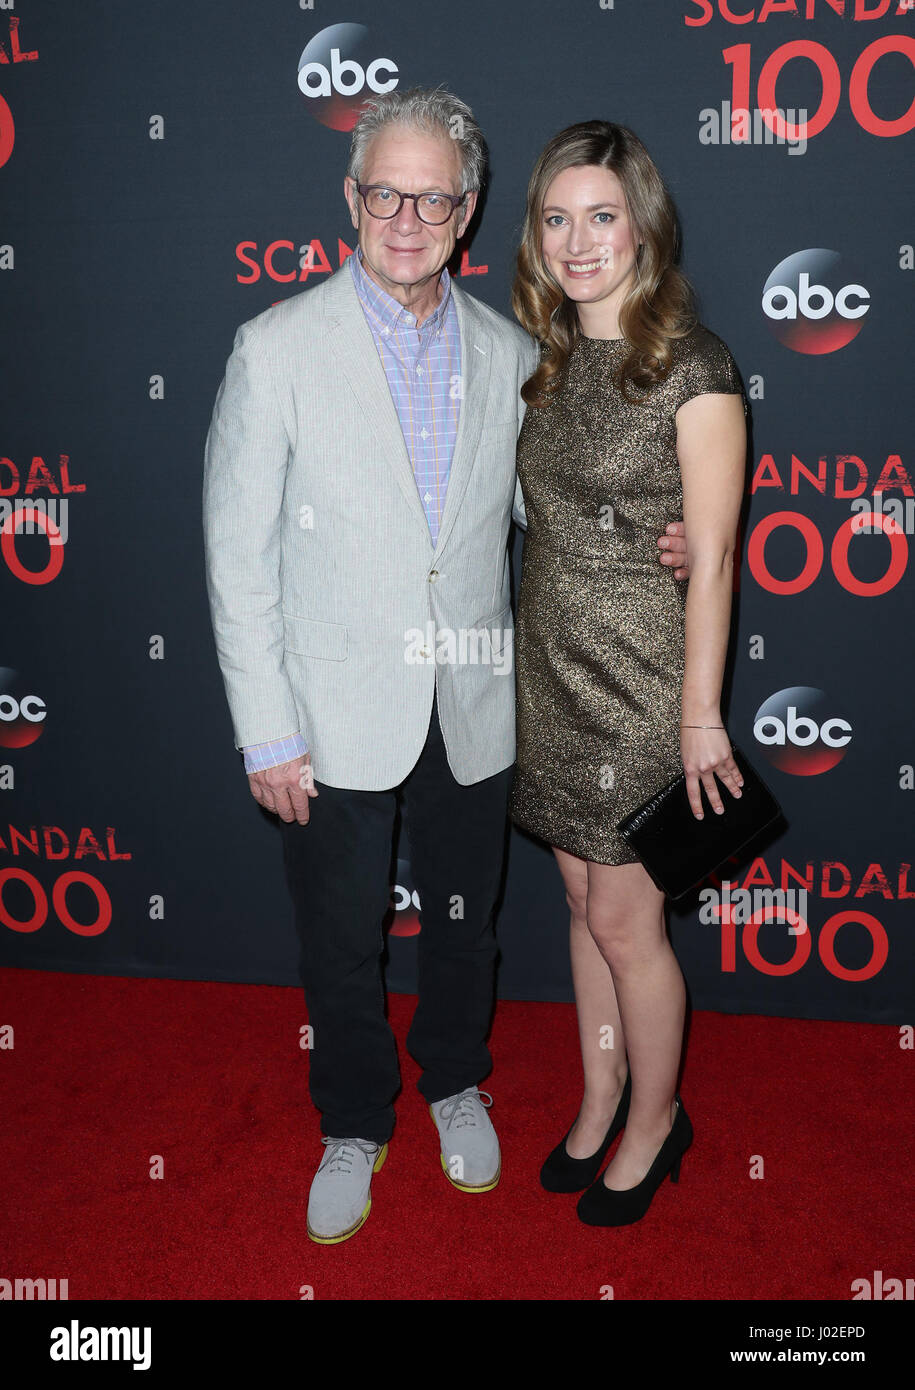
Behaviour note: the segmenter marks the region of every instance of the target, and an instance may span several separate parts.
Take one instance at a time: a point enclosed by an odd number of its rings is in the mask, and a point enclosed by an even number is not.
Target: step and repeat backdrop
[[[234,743],[205,600],[200,503],[204,438],[236,327],[276,302],[322,282],[353,252],[354,236],[341,191],[351,128],[364,98],[397,87],[446,85],[470,104],[489,141],[492,172],[482,209],[453,266],[461,287],[506,315],[527,178],[542,145],[566,124],[601,117],[633,127],[660,167],[680,211],[684,269],[697,289],[702,320],[732,348],[753,414],[727,724],[783,805],[786,824],[671,912],[671,934],[696,1007],[761,1014],[910,1023],[915,969],[913,657],[913,311],[915,307],[915,4],[905,0],[471,0],[448,8],[415,0],[213,0],[125,5],[0,0],[0,293],[3,299],[0,502],[0,961],[65,971],[298,984],[297,949],[276,824],[253,803]],[[499,925],[501,997],[570,1000],[565,896],[549,849],[513,831]],[[413,990],[421,915],[404,828],[393,857],[386,971],[392,989]],[[515,576],[524,537],[512,532]]]

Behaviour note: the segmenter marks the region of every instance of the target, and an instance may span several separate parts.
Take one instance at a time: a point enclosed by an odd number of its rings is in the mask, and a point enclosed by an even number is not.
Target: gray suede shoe
[[[485,1192],[497,1186],[501,1172],[501,1159],[499,1143],[482,1097],[492,1106],[492,1097],[473,1086],[455,1095],[434,1103],[429,1108],[438,1129],[441,1142],[441,1162],[443,1170],[453,1185],[465,1192]]]
[[[365,1222],[371,1210],[370,1186],[373,1174],[380,1169],[387,1155],[388,1146],[357,1138],[351,1139],[324,1137],[325,1152],[311,1185],[307,1213],[307,1234],[314,1242],[327,1244],[340,1243],[355,1234]]]

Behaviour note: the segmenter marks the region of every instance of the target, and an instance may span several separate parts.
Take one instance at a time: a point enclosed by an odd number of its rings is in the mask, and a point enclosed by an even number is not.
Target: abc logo
[[[847,264],[837,252],[821,249],[808,249],[789,256],[774,268],[765,285],[762,304],[770,329],[778,340],[795,351],[807,354],[827,354],[844,347],[857,335],[870,308],[870,295],[866,288],[852,276]]]
[[[42,733],[46,716],[45,702],[37,695],[25,693],[17,672],[8,668],[0,668],[0,746],[10,748],[22,748],[34,743]]]
[[[761,705],[754,720],[754,736],[770,763],[781,770],[800,776],[814,776],[831,769],[841,761],[851,740],[852,730],[850,723],[835,714],[833,703],[822,690],[809,687],[793,687],[777,692]]]
[[[390,906],[393,911],[393,917],[387,917],[389,935],[397,937],[407,937],[419,934],[422,925],[419,918],[420,902],[418,893],[414,887],[411,868],[408,860],[398,858],[397,865],[396,882],[391,885],[391,895]]]
[[[398,68],[391,59],[372,56],[369,31],[362,25],[342,22],[322,30],[311,40],[301,55],[298,67],[298,87],[308,101],[308,108],[318,121],[334,130],[351,131],[366,99],[372,95],[389,92],[397,86]]]

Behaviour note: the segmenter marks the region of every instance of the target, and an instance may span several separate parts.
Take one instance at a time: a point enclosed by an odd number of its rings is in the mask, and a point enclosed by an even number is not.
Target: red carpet
[[[298,989],[93,977],[8,969],[0,972],[0,1024],[15,1028],[15,1048],[1,1050],[3,1211],[0,1220],[0,1278],[68,1278],[70,1299],[297,1299],[308,1285],[317,1299],[598,1299],[609,1284],[616,1299],[850,1299],[852,1280],[912,1276],[913,1147],[912,1052],[900,1050],[898,1028],[694,1014],[681,1092],[697,1136],[684,1160],[679,1187],[666,1182],[641,1224],[613,1231],[589,1229],[577,1221],[573,1197],[550,1196],[536,1182],[541,1161],[572,1121],[580,1094],[576,1025],[572,1005],[500,1003],[492,1036],[494,1071],[487,1083],[503,1154],[503,1180],[492,1193],[470,1196],[453,1190],[440,1168],[434,1125],[415,1086],[417,1071],[403,1043],[415,1000],[394,995],[389,1002],[405,1080],[388,1160],[373,1182],[373,1213],[355,1238],[337,1247],[317,1247],[305,1237],[306,1191],[322,1152],[317,1119],[307,1099],[307,1054],[297,1046],[305,1007]],[[749,1178],[753,1154],[765,1160],[765,1179]],[[162,1180],[148,1176],[155,1154],[165,1160]]]

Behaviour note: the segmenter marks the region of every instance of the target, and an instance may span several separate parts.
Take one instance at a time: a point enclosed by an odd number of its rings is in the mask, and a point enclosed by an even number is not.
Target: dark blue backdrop
[[[471,104],[491,143],[492,181],[464,263],[461,285],[506,314],[526,178],[543,142],[567,123],[600,116],[633,126],[661,167],[681,212],[685,269],[699,291],[702,318],[734,351],[752,401],[752,488],[745,525],[729,723],[782,802],[791,828],[731,873],[736,885],[809,887],[804,933],[783,923],[703,923],[696,901],[672,915],[672,936],[697,1007],[833,1018],[911,1022],[912,932],[911,508],[897,535],[849,535],[852,493],[910,499],[914,18],[897,0],[840,5],[743,0],[739,24],[709,0],[466,1],[446,14],[423,3],[323,3],[319,12],[272,0],[46,7],[25,1],[0,14],[0,291],[3,295],[0,586],[0,960],[73,971],[296,983],[296,950],[276,828],[251,800],[232,736],[211,634],[203,579],[200,507],[202,444],[236,325],[324,276],[354,244],[340,189],[349,140],[296,85],[302,51],[333,24],[355,24],[340,52],[402,85],[446,83]],[[549,852],[514,833],[499,927],[503,997],[570,999],[564,896]],[[724,102],[808,110],[807,147],[708,140],[730,129]],[[766,316],[762,295],[773,282],[799,290],[805,273],[848,309],[820,318],[815,294],[795,320]],[[755,724],[764,706],[811,717],[837,744],[763,743],[779,726]],[[12,533],[15,501],[67,505],[57,518],[66,542]],[[389,982],[413,987],[415,935],[390,937]],[[409,846],[401,844],[395,901],[409,903]],[[394,931],[411,932],[411,907],[401,906]],[[315,271],[299,272],[310,245]]]

